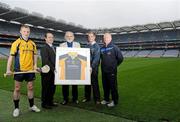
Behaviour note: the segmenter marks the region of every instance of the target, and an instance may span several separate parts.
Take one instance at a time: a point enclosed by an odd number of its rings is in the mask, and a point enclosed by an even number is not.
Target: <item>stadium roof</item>
[[[101,33],[107,32],[116,33],[116,34],[118,33],[122,34],[120,33],[124,34],[122,33],[135,33],[142,32],[155,31],[164,30],[168,30],[179,29],[180,27],[180,19],[179,21],[167,22],[156,23],[155,25],[155,23],[143,25],[127,26],[117,28],[105,29],[96,29],[94,30],[95,32],[100,34]]]
[[[0,19],[2,19],[6,21],[12,22],[16,22],[22,24],[26,24],[31,25],[35,27],[41,27],[54,30],[69,31],[71,31],[77,33],[85,33],[89,30],[85,28],[84,29],[82,25],[74,25],[76,24],[72,23],[73,22],[67,23],[63,20],[57,20],[54,18],[49,16],[45,17],[41,14],[36,12],[29,13],[27,10],[17,7],[16,7],[12,9],[9,5],[4,3],[0,3]]]
[[[71,22],[69,23],[63,20],[57,20],[54,18],[50,16],[45,17],[41,14],[36,12],[29,13],[27,10],[17,7],[16,7],[12,9],[8,4],[2,3],[0,1],[0,19],[5,21],[14,22],[12,23],[27,24],[36,27],[41,28],[45,28],[51,30],[55,30],[60,32],[71,31],[77,34],[86,34],[90,29],[85,28],[81,25],[76,25],[76,24]],[[154,31],[171,29],[175,29],[180,28],[180,20],[176,21],[170,22],[161,22],[161,23],[141,25],[129,26],[120,27],[107,29],[94,29],[92,30],[98,34],[101,34],[105,32],[109,32],[114,34],[133,33],[143,32]]]

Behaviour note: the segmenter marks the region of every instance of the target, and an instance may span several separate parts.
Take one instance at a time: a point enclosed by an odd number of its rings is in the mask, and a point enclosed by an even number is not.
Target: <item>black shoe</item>
[[[42,105],[41,107],[45,109],[52,109],[52,107],[48,105]]]
[[[86,99],[86,98],[82,100],[83,103],[91,101],[89,100],[91,99]]]
[[[55,107],[59,106],[57,105],[59,104],[55,102],[51,104],[50,105],[50,106]]]
[[[73,103],[78,104],[79,104],[79,101],[77,100],[73,100]]]
[[[64,100],[65,101],[61,102],[62,105],[66,105],[68,102]]]
[[[96,105],[100,105],[102,103],[100,101],[96,101],[95,103]]]

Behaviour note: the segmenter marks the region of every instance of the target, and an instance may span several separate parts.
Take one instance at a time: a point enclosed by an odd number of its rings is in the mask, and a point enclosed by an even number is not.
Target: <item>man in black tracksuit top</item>
[[[118,104],[118,97],[117,74],[117,67],[122,63],[123,59],[123,58],[122,54],[120,50],[117,46],[112,43],[112,37],[110,33],[105,33],[103,37],[104,45],[101,49],[101,65],[102,75],[102,79],[104,94],[104,100],[100,102],[102,103],[100,104],[107,104],[108,107],[112,107]],[[112,101],[110,102],[109,103],[109,99],[110,91],[112,96]]]

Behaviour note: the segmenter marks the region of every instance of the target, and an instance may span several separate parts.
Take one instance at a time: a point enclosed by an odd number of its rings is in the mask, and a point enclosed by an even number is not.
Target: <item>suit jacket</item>
[[[80,43],[76,42],[73,41],[72,47],[73,46],[75,48],[80,48]],[[65,43],[60,44],[60,47],[68,47],[67,42],[63,42]]]
[[[54,73],[55,67],[55,60],[56,54],[55,53],[55,49],[53,50],[54,49],[47,44],[46,44],[41,48],[40,52],[42,61],[42,66],[47,65],[50,67],[50,71]]]

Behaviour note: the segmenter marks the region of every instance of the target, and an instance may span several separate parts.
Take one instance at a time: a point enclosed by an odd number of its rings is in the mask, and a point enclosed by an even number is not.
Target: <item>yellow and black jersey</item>
[[[65,54],[59,57],[59,62],[60,72],[59,77],[60,75],[60,80],[85,80],[86,76],[85,78],[85,72],[87,64],[87,57],[80,55],[76,53],[72,52],[72,53]]]
[[[37,50],[36,45],[33,41],[29,39],[26,41],[20,37],[21,38],[19,38],[14,42],[13,43],[11,47],[10,54],[10,55],[15,56],[14,69],[16,71],[26,71],[33,70],[34,60],[34,55],[37,55]]]

